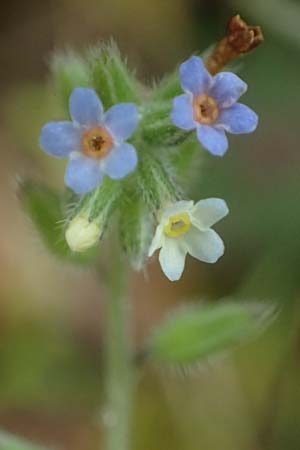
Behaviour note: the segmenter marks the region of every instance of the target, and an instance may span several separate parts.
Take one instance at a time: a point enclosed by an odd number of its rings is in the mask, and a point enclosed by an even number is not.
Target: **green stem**
[[[110,269],[106,307],[106,316],[105,320],[106,326],[107,378],[107,418],[106,423],[107,427],[106,440],[106,450],[130,450],[130,436],[133,396],[134,382],[134,378],[131,347],[131,315],[129,299],[127,295],[128,281],[128,273],[125,266],[125,262],[122,259],[120,253],[109,256],[113,262],[114,267]]]

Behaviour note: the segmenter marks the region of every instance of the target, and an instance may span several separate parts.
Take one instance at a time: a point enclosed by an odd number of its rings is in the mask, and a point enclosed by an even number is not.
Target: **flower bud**
[[[66,231],[65,237],[68,244],[72,251],[77,252],[83,252],[93,246],[98,242],[100,238],[102,233],[102,229],[97,221],[89,221],[85,215],[78,215],[71,221]]]
[[[117,103],[130,102],[138,104],[140,103],[140,84],[132,72],[128,68],[126,63],[122,58],[116,44],[111,41],[111,42],[98,48],[92,49],[90,52],[90,74],[92,83],[96,91],[101,97],[102,102],[105,108],[109,108]]]
[[[66,230],[65,237],[70,249],[76,252],[83,252],[97,243],[104,232],[108,222],[118,202],[121,190],[120,183],[107,177],[97,189],[82,196],[78,204],[71,211],[69,218],[69,222]]]

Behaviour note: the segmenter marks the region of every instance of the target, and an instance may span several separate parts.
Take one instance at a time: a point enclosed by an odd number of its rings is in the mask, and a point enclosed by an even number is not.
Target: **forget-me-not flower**
[[[209,263],[214,263],[224,254],[224,245],[222,240],[216,232],[210,227],[228,214],[228,208],[224,200],[216,198],[210,198],[198,202],[194,205],[194,201],[179,201],[167,208],[162,214],[149,250],[148,257],[152,256],[155,251],[160,248],[159,261],[162,269],[169,280],[174,281],[178,280],[181,276],[183,272],[187,253],[199,260]]]
[[[225,131],[234,134],[252,133],[256,128],[258,123],[258,117],[256,113],[246,106],[237,102],[241,95],[245,93],[247,89],[247,84],[240,79],[237,75],[229,72],[222,72],[213,77],[207,70],[201,58],[194,56],[180,66],[180,81],[185,94],[179,96],[174,99],[173,109],[171,116],[174,125],[184,130],[191,130],[196,129],[198,139],[205,149],[214,155],[223,156],[228,148],[228,142]]]
[[[129,102],[112,106],[105,114],[101,100],[93,89],[85,88],[76,88],[70,96],[70,114],[73,121],[51,122],[44,126],[41,133],[40,144],[44,151],[58,158],[68,158],[69,160],[65,176],[65,184],[78,194],[84,194],[96,188],[101,182],[105,174],[114,179],[121,179],[135,170],[138,160],[135,148],[125,141],[134,133],[139,121],[139,115],[137,107]]]

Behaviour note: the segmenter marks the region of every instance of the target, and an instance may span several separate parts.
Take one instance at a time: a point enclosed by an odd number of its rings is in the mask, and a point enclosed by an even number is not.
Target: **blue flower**
[[[128,103],[119,104],[112,107],[105,113],[101,101],[94,90],[86,88],[76,88],[70,98],[70,114],[73,121],[51,122],[43,127],[40,138],[40,145],[44,151],[56,157],[69,159],[65,177],[65,184],[78,194],[84,194],[96,188],[101,182],[105,174],[114,179],[122,179],[136,169],[138,159],[135,147],[124,141],[131,136],[137,127],[139,120],[139,113],[137,108],[134,104]]]
[[[180,66],[180,81],[185,94],[179,96],[174,99],[173,109],[171,115],[172,120],[175,126],[187,131],[196,129],[198,139],[205,149],[214,155],[223,156],[228,148],[228,142],[225,131],[234,134],[252,133],[256,128],[258,123],[258,117],[256,113],[246,106],[237,102],[241,95],[245,93],[247,89],[247,84],[234,74],[229,72],[220,73],[213,77],[208,72],[201,58],[194,56]]]

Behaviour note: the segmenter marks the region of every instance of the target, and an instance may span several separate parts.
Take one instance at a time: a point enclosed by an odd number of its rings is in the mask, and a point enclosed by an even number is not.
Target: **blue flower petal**
[[[138,126],[139,118],[139,114],[138,109],[135,104],[129,103],[123,103],[111,107],[105,114],[104,123],[109,129],[113,135],[117,140],[125,140],[129,138],[133,133]]]
[[[247,91],[247,84],[236,75],[232,73],[228,72],[222,72],[215,76],[214,79],[213,84],[209,92],[209,93],[218,103],[219,107],[224,108],[230,107],[232,105]]]
[[[65,184],[72,189],[75,193],[80,195],[88,192],[92,190],[98,186],[101,182],[103,177],[100,166],[99,160],[84,157],[80,157],[80,158],[72,160],[68,164],[65,176]]]
[[[40,139],[40,145],[43,150],[47,153],[59,158],[67,158],[71,151],[76,151],[80,150],[81,140],[80,142],[82,131],[71,122],[64,121],[62,122],[50,122],[44,126],[41,132]]]
[[[96,93],[93,89],[85,88],[76,88],[72,93],[70,99],[70,112],[72,119],[82,125],[94,126],[100,124],[103,117],[103,106],[101,101]]]
[[[137,165],[138,159],[136,151],[134,147],[130,144],[126,143],[122,143],[122,144],[114,148],[108,156],[103,160],[102,165],[103,170],[110,178],[115,179],[122,179],[130,173],[134,171]]]
[[[173,104],[173,109],[171,115],[172,123],[177,127],[187,131],[196,128],[196,125],[194,119],[194,113],[192,105],[192,100],[190,94],[184,94],[179,96],[175,97]]]
[[[196,95],[207,92],[212,81],[212,77],[207,70],[201,58],[193,56],[181,65],[179,71],[180,75],[180,79],[181,85],[184,90],[192,93]]]
[[[218,123],[223,126],[225,130],[231,133],[236,134],[252,133],[257,127],[258,123],[258,117],[256,113],[245,105],[237,103],[229,108],[223,110],[219,116]]]
[[[197,129],[197,136],[200,142],[203,146],[206,149],[212,154],[218,156],[223,156],[226,152],[228,148],[228,141],[224,130],[209,126],[204,125],[200,125]]]

